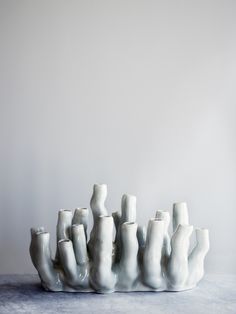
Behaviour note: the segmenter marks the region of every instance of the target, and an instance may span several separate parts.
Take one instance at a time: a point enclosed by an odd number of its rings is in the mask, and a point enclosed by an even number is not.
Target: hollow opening
[[[157,222],[160,221],[164,221],[164,219],[162,218],[151,218],[151,221]]]
[[[100,215],[99,218],[112,218],[112,216],[106,215]]]
[[[38,231],[37,230],[36,235],[46,234],[49,234],[49,232],[43,231]]]
[[[62,239],[57,242],[60,243],[67,242],[65,243],[70,242],[72,242],[68,239]]]
[[[83,224],[74,224],[73,223],[72,228],[82,228],[83,226]]]

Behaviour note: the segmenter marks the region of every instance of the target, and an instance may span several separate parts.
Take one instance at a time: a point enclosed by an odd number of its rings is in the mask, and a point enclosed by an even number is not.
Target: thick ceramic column
[[[58,244],[60,260],[63,269],[65,274],[65,279],[67,284],[73,286],[75,286],[79,284],[79,276],[78,269],[74,253],[72,241],[68,240],[69,239],[59,240]]]
[[[128,291],[132,291],[137,283],[137,279],[139,274],[138,259],[138,251],[139,245],[138,247],[137,232],[137,224],[133,222],[124,222],[121,227],[121,237],[122,245],[121,258],[118,269],[118,280],[117,289],[123,291],[123,290]]]
[[[188,259],[189,239],[193,229],[193,227],[188,225],[183,225],[179,224],[175,232],[172,237],[171,242],[171,253],[168,264],[167,269],[168,289],[176,291],[184,289],[185,283],[188,277]]]
[[[164,284],[163,280],[161,264],[162,251],[164,235],[164,221],[159,219],[151,219],[149,222],[147,232],[146,245],[144,250],[143,261],[143,277],[144,283],[148,286],[153,289],[163,289]]]
[[[189,276],[186,284],[188,287],[192,287],[196,285],[202,278],[204,274],[204,260],[210,246],[209,243],[209,233],[207,229],[196,229],[196,239],[197,243],[196,245],[189,256]]]
[[[43,286],[46,290],[59,291],[63,288],[60,280],[59,275],[55,270],[51,257],[50,243],[50,233],[42,231],[37,231],[31,228],[31,236],[30,253],[32,261],[39,274]],[[44,228],[40,229],[41,230]]]
[[[97,219],[97,226],[95,231],[94,238],[93,247],[89,248],[93,251],[93,260],[92,260],[90,281],[92,286],[96,291],[101,293],[110,292],[114,291],[116,280],[116,276],[112,270],[112,255],[113,245],[112,241],[113,231],[114,222],[112,216],[99,216]]]

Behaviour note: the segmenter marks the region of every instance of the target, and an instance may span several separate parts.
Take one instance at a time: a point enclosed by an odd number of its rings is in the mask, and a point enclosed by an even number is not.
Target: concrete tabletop
[[[141,293],[137,292],[133,293],[116,293],[105,295],[93,293],[78,293],[46,292],[41,288],[39,279],[37,275],[0,275],[0,314],[5,314],[26,313],[31,314],[38,313],[42,314],[51,313],[90,313],[88,314],[99,313],[108,314],[115,313],[145,313],[149,314],[153,313],[160,314],[186,313],[190,314],[201,313],[217,314],[232,313],[236,314],[236,276],[232,275],[207,275],[202,281],[197,288],[188,291],[180,292],[165,292],[157,293],[149,292]]]

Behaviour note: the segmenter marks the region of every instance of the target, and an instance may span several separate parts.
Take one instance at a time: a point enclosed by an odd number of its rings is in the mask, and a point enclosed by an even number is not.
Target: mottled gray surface
[[[91,293],[62,293],[46,292],[42,290],[39,281],[38,276],[32,275],[15,275],[5,276],[0,276],[0,314],[17,313],[40,313],[44,314],[49,313],[104,313],[102,314],[111,313],[148,313],[168,314],[177,313],[186,313],[190,314],[199,313],[221,314],[226,313],[236,313],[236,276],[224,275],[207,275],[197,288],[187,291],[175,293],[171,292],[151,293],[115,293],[106,295]]]

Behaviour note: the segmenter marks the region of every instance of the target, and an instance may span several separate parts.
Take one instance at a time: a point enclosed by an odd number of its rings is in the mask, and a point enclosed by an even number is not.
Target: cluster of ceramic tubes
[[[100,185],[95,184],[90,204],[92,211],[94,223],[88,240],[87,230],[88,220],[88,208],[77,208],[73,214],[71,210],[63,210],[59,211],[57,226],[57,252],[53,260],[49,242],[50,235],[42,228],[31,228],[31,235],[30,254],[33,263],[39,274],[42,285],[48,291],[90,292],[107,293],[117,291],[127,292],[132,291],[180,291],[193,288],[202,279],[204,272],[204,260],[209,248],[209,235],[207,229],[196,229],[196,245],[189,254],[189,241],[194,227],[189,224],[187,203],[174,203],[173,208],[173,233],[171,238],[168,233],[170,218],[169,211],[157,211],[155,217],[149,220],[147,229],[136,224],[136,197],[131,195],[122,195],[121,215],[116,211],[110,217],[104,203],[107,197],[107,188],[105,184]]]

